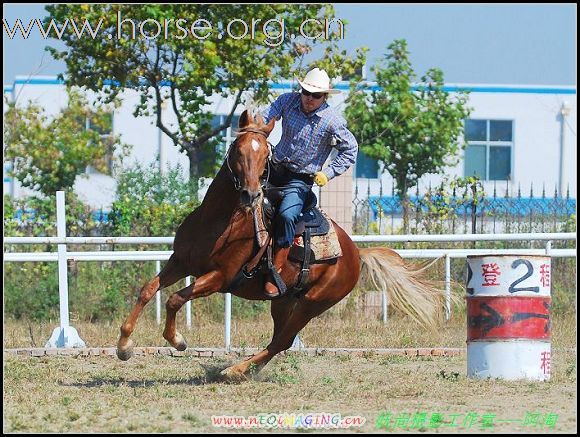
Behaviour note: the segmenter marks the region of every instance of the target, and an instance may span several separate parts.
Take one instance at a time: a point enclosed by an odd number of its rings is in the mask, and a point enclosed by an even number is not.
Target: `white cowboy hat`
[[[303,81],[298,80],[301,87],[310,92],[317,93],[322,93],[337,94],[341,91],[337,89],[332,89],[330,86],[330,79],[326,71],[322,70],[318,68],[314,68],[308,72]]]

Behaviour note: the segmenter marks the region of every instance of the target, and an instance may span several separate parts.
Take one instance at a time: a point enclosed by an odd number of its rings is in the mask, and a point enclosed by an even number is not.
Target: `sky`
[[[437,4],[342,4],[335,4],[336,17],[347,22],[344,37],[338,45],[352,54],[357,47],[369,47],[367,71],[370,79],[374,78],[370,68],[384,56],[390,43],[396,39],[407,39],[412,66],[419,77],[431,67],[442,68],[446,83],[534,85],[576,85],[576,53],[577,7],[574,3],[542,4],[469,4],[465,5]],[[54,75],[65,72],[65,62],[53,60],[44,48],[48,43],[61,50],[65,45],[54,39],[44,39],[36,27],[25,40],[20,34],[11,39],[3,25],[3,84],[11,85],[16,75]],[[45,17],[44,4],[3,4],[3,17],[11,28],[18,17],[26,27],[30,20]]]

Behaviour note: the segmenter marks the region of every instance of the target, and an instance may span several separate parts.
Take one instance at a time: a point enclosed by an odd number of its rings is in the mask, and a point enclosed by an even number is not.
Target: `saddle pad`
[[[316,236],[311,236],[311,263],[336,258],[342,256],[342,252],[334,226],[334,225],[328,216],[322,211],[321,211],[330,225],[328,233]],[[289,253],[289,256],[292,260],[301,262],[304,258],[304,249],[303,236],[295,237],[294,243]]]

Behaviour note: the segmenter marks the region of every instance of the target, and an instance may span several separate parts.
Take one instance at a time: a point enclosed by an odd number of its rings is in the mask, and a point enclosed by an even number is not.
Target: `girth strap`
[[[245,264],[242,268],[236,275],[232,281],[222,292],[226,293],[230,293],[236,290],[241,283],[246,280],[251,279],[258,273],[261,271],[262,267],[259,263],[266,250],[270,247],[270,237],[266,242],[259,250],[255,256],[249,262]]]
[[[303,233],[304,255],[302,266],[297,284],[294,287],[295,290],[299,292],[303,290],[304,286],[307,284],[309,276],[310,257],[311,235],[310,236],[311,230],[307,227]]]

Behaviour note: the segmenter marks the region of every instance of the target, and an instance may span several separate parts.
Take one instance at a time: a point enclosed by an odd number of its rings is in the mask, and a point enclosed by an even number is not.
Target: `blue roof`
[[[531,86],[470,84],[445,84],[442,89],[447,92],[468,91],[475,93],[513,93],[536,94],[565,94],[576,95],[576,86]],[[4,92],[11,92],[14,86],[23,84],[32,85],[64,85],[64,81],[55,77],[35,77],[25,78],[19,77],[15,79],[12,85],[5,85]],[[286,80],[279,83],[270,83],[270,89],[281,90],[290,89],[294,82],[290,80]],[[349,82],[343,81],[335,84],[335,88],[344,91],[349,91]],[[368,82],[368,90],[376,91],[380,89],[375,82]],[[104,84],[110,86],[118,85],[120,82],[113,80],[105,80]],[[422,89],[423,85],[418,84],[410,86],[414,90]],[[164,80],[160,82],[160,86],[169,86],[171,82]],[[140,84],[146,83],[143,79]]]

